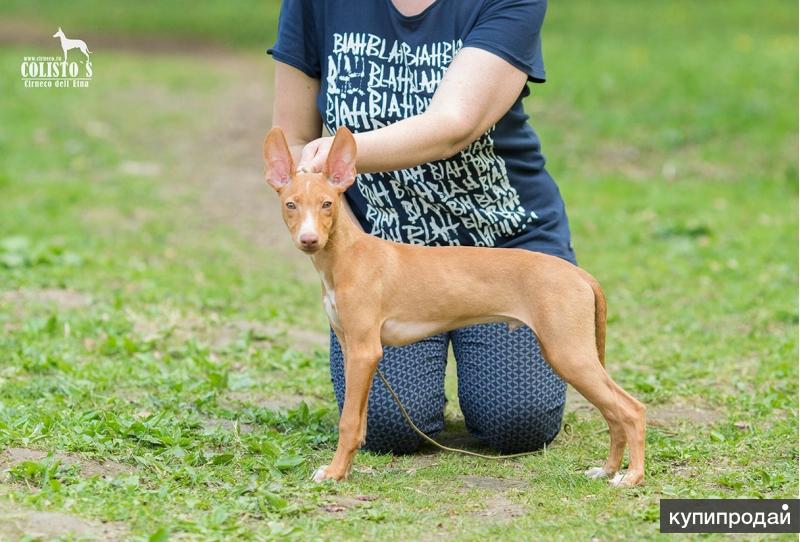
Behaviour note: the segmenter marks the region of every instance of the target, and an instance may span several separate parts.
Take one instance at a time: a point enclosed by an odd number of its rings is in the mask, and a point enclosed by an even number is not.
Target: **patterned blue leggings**
[[[468,431],[503,454],[538,449],[553,440],[559,431],[564,407],[566,386],[545,361],[535,335],[526,326],[510,332],[505,324],[483,324],[460,329],[425,339],[417,343],[401,347],[385,347],[383,357],[379,365],[416,424],[426,434],[433,435],[443,430],[445,401],[444,384],[448,344],[452,343],[457,365],[458,395]],[[366,449],[379,452],[412,453],[420,447],[422,440],[408,425],[380,379],[375,377],[369,396]],[[342,351],[335,334],[331,333],[330,360],[332,381],[341,414],[345,389]]]

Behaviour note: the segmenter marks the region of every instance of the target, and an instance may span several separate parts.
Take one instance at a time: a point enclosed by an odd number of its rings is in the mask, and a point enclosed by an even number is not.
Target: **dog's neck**
[[[329,235],[328,240],[324,247],[311,257],[313,263],[318,272],[323,273],[332,272],[334,266],[337,261],[345,261],[348,253],[355,242],[366,235],[350,216],[343,202],[344,195],[337,202],[338,208]]]

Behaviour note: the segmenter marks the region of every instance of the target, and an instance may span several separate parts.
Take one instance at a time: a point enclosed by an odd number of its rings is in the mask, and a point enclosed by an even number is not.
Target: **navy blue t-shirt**
[[[325,127],[331,133],[343,125],[355,133],[374,130],[424,112],[453,57],[464,47],[475,47],[495,54],[526,73],[530,82],[545,82],[540,33],[547,0],[438,0],[418,15],[404,17],[389,0],[283,0],[277,40],[270,52],[276,60],[290,65],[321,81],[317,105]],[[347,199],[365,230],[384,239],[426,245],[470,245],[527,248],[575,261],[564,204],[556,184],[547,172],[538,137],[528,122],[522,101],[529,93],[527,84],[510,110],[482,136],[453,157],[403,170],[358,175],[357,183],[346,192]]]

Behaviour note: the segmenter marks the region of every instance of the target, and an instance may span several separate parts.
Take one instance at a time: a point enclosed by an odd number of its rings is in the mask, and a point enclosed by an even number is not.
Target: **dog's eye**
[[[286,206],[287,208],[292,210],[296,209],[296,206],[294,202],[288,201],[290,202],[286,202]]]
[[[323,209],[327,209],[331,207],[332,206],[332,202],[330,201],[325,201],[324,203],[323,201],[322,207]]]

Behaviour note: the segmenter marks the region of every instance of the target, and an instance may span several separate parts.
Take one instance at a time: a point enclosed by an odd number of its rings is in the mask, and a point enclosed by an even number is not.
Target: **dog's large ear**
[[[278,192],[289,183],[294,167],[293,160],[283,132],[280,127],[273,127],[267,135],[264,142],[265,176],[268,183]]]
[[[342,126],[337,131],[330,149],[328,155],[324,173],[327,175],[329,182],[342,191],[350,187],[355,180],[356,172],[355,166],[357,150],[355,140],[352,133],[346,127]]]

